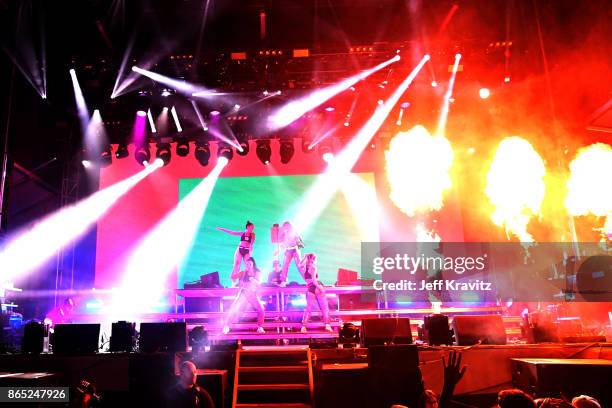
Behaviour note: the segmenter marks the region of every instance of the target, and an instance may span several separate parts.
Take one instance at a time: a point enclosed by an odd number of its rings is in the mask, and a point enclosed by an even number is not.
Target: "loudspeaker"
[[[437,314],[425,316],[423,326],[423,340],[427,342],[430,345],[453,345],[452,331],[450,329],[448,316]]]
[[[100,324],[56,324],[51,339],[54,354],[88,354],[97,353],[99,349]]]
[[[452,324],[455,334],[457,345],[491,344],[503,345],[506,344],[506,335],[503,321],[501,315],[467,315],[465,316],[454,316]]]
[[[375,345],[404,344],[412,344],[412,335],[409,318],[397,318],[375,318],[362,320],[360,333],[363,346],[368,347]]]
[[[561,393],[571,398],[582,394],[591,396],[597,399],[603,407],[612,406],[612,387],[610,387],[610,378],[612,378],[612,361],[599,359],[517,358],[511,358],[511,365],[512,380],[514,386],[539,397],[559,397]]]
[[[187,328],[185,322],[166,322],[162,323],[140,323],[140,330],[139,345],[140,351],[149,353],[154,352],[164,352],[168,351],[173,352],[185,352],[187,348]]]
[[[135,323],[123,321],[120,321],[112,324],[112,329],[109,348],[109,351],[114,352],[130,352],[134,350],[136,334]]]
[[[42,353],[44,345],[45,330],[45,326],[41,323],[37,321],[29,321],[24,327],[24,332],[22,340],[22,344],[21,348],[23,353],[38,354]]]

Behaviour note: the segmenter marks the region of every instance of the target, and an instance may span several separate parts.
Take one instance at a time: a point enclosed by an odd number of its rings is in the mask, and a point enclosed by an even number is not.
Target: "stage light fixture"
[[[168,165],[170,163],[171,159],[171,155],[170,144],[168,143],[157,143],[156,148],[156,158],[160,159],[164,162],[164,166]]]
[[[330,162],[334,155],[333,142],[334,141],[330,138],[326,138],[317,145],[317,150],[319,154],[323,159],[324,161],[329,162]]]
[[[122,143],[118,144],[117,149],[115,153],[115,158],[120,159],[122,159],[128,157],[129,155],[128,147],[126,143]]]
[[[140,146],[136,151],[134,156],[136,160],[139,164],[144,166],[145,162],[150,162],[151,157],[151,153],[149,148],[147,144],[146,146]]]
[[[355,347],[359,342],[360,337],[359,334],[359,328],[352,323],[344,323],[342,327],[339,331],[339,343],[343,344],[345,348],[350,348]]]
[[[302,152],[305,153],[309,153],[313,152],[314,149],[313,148],[311,145],[312,141],[309,140],[305,138],[302,138]]]
[[[178,140],[177,139],[176,150],[176,154],[181,157],[185,157],[189,154],[190,148],[188,139],[182,138]]]
[[[100,154],[99,159],[99,163],[101,167],[105,167],[109,166],[112,162],[112,153],[110,145],[107,145],[104,149]]]
[[[225,157],[228,161],[232,159],[233,157],[233,151],[230,145],[226,143],[222,142],[218,142],[218,146],[217,155],[218,158],[223,157]]]
[[[196,326],[188,333],[189,339],[189,344],[192,348],[192,353],[196,354],[206,347],[209,344],[208,339],[208,334],[205,329],[201,326]]]
[[[200,165],[204,166],[208,165],[210,158],[211,153],[210,150],[210,144],[206,141],[200,141],[196,142],[195,157],[200,164]]]
[[[91,161],[85,159],[81,161],[82,164],[84,168],[88,169],[92,167],[92,165]]]
[[[248,137],[246,134],[238,138],[239,145],[241,149],[236,149],[237,154],[241,156],[245,156],[249,154],[250,149]]]
[[[327,163],[329,163],[333,160],[334,156],[334,154],[330,152],[326,152],[322,154],[322,156],[323,160]]]
[[[437,85],[437,81],[433,80],[432,82],[431,80],[431,86],[433,87],[437,87],[438,83]]]
[[[271,156],[272,152],[271,146],[269,140],[258,140],[257,143],[256,152],[257,156],[262,163],[266,165],[270,163]]]
[[[490,90],[487,88],[480,88],[479,91],[479,95],[481,99],[487,99],[490,95]]]
[[[294,144],[292,139],[287,139],[289,140],[282,140],[280,144],[279,152],[280,156],[280,160],[282,164],[286,164],[290,162],[295,152],[295,149]]]

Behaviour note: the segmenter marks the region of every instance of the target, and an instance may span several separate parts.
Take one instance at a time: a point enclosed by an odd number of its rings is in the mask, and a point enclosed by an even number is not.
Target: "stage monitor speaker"
[[[63,354],[67,355],[80,354],[88,354],[97,353],[99,349],[100,324],[58,324],[54,326],[54,331],[51,340],[54,354]]]
[[[470,345],[479,344],[502,345],[506,344],[506,335],[503,321],[501,315],[466,315],[462,316],[454,316],[452,325],[455,333],[456,345]]]
[[[360,333],[363,346],[368,347],[377,345],[408,344],[412,344],[412,334],[409,318],[401,318],[374,318],[362,320]]]
[[[45,330],[45,326],[41,323],[37,321],[31,321],[24,325],[24,332],[22,340],[22,345],[21,347],[22,353],[34,354],[38,354],[42,353],[44,345]]]
[[[186,323],[182,322],[166,322],[162,323],[140,323],[140,329],[139,346],[141,352],[151,353],[154,352],[185,352],[187,348],[187,330]]]
[[[570,398],[583,394],[591,396],[597,399],[603,408],[612,406],[612,387],[610,387],[610,378],[612,378],[612,361],[601,359],[575,359],[545,358],[510,358],[512,378],[514,386],[537,397],[558,397],[562,394]]]
[[[453,341],[452,331],[450,329],[448,316],[437,314],[425,316],[423,326],[423,340],[425,341],[430,345],[452,345]]]
[[[109,348],[109,351],[114,352],[130,352],[134,350],[136,334],[135,323],[123,321],[120,321],[112,324],[112,329]]]
[[[422,391],[422,377],[419,368],[419,357],[416,345],[395,345],[391,346],[372,346],[368,348],[368,373],[370,384],[370,393],[375,397],[368,406],[386,408],[394,404],[400,404],[408,406],[416,406]]]

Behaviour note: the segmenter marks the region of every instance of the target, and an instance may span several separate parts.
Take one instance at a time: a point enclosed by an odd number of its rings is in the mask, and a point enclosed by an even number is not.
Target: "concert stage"
[[[64,386],[93,408],[97,386],[102,407],[161,405],[164,391],[175,385],[169,400],[208,405],[193,378],[209,389],[218,407],[389,408],[395,402],[414,408],[418,397],[437,399],[443,408],[492,406],[497,392],[517,385],[531,396],[589,393],[612,407],[608,383],[612,358],[612,200],[609,176],[612,172],[612,79],[609,61],[609,0],[572,1],[455,0],[129,0],[0,1],[0,382],[0,406],[5,385]],[[445,403],[454,392],[455,405]]]
[[[43,355],[38,356],[0,355],[0,364],[5,372],[46,372],[55,374],[55,381],[65,384],[76,383],[84,376],[96,385],[99,393],[109,400],[121,401],[133,393],[150,397],[153,407],[161,389],[177,374],[180,361],[190,359],[197,363],[203,385],[216,397],[225,396],[225,406],[231,406],[235,379],[237,350],[226,349],[202,352],[196,355],[189,353],[166,354],[118,353],[102,353],[86,356],[71,356]],[[513,359],[537,359],[540,364],[566,365],[571,363],[606,367],[608,374],[612,368],[612,343],[582,343],[578,344],[520,344],[500,346],[444,347],[418,346],[419,366],[426,388],[439,392],[442,387],[442,357],[447,356],[449,349],[462,351],[462,362],[468,367],[465,376],[456,389],[455,396],[458,401],[465,401],[469,406],[490,407],[498,391],[515,386],[551,391],[547,387],[559,380],[549,376],[537,378],[537,371],[521,378],[513,368]],[[377,407],[375,403],[364,405],[375,391],[372,386],[368,362],[368,350],[364,348],[333,349],[310,349],[315,402],[318,407]],[[252,347],[244,346],[241,352],[242,359],[248,353],[268,353],[270,368],[266,372],[283,372],[279,365],[284,364],[287,353],[309,349],[305,346]],[[564,385],[574,393],[586,393],[599,396],[601,402],[612,401],[609,387],[594,390],[585,385],[585,378],[562,378]],[[0,385],[11,384],[10,378],[4,372],[0,377]],[[597,380],[582,372],[593,385],[598,386]],[[377,383],[378,391],[384,390],[384,383]],[[155,370],[156,376],[151,376],[151,370]],[[19,383],[25,386],[26,380]],[[387,367],[394,370],[398,367]]]

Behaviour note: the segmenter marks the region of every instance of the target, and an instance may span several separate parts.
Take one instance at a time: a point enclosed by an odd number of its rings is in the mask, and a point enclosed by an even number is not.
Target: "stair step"
[[[277,372],[298,371],[308,371],[308,365],[281,365],[279,366],[240,366],[239,372]]]
[[[249,391],[272,390],[298,390],[309,389],[309,384],[298,383],[296,384],[238,384],[238,390]]]
[[[268,407],[291,408],[309,408],[313,407],[309,404],[301,403],[244,403],[242,404],[235,404],[236,408],[249,408],[264,407]]]
[[[256,354],[265,355],[274,354],[272,355],[285,354],[298,354],[307,353],[308,349],[308,346],[298,346],[294,347],[290,346],[244,346],[241,350],[241,354],[247,354],[251,355]]]

